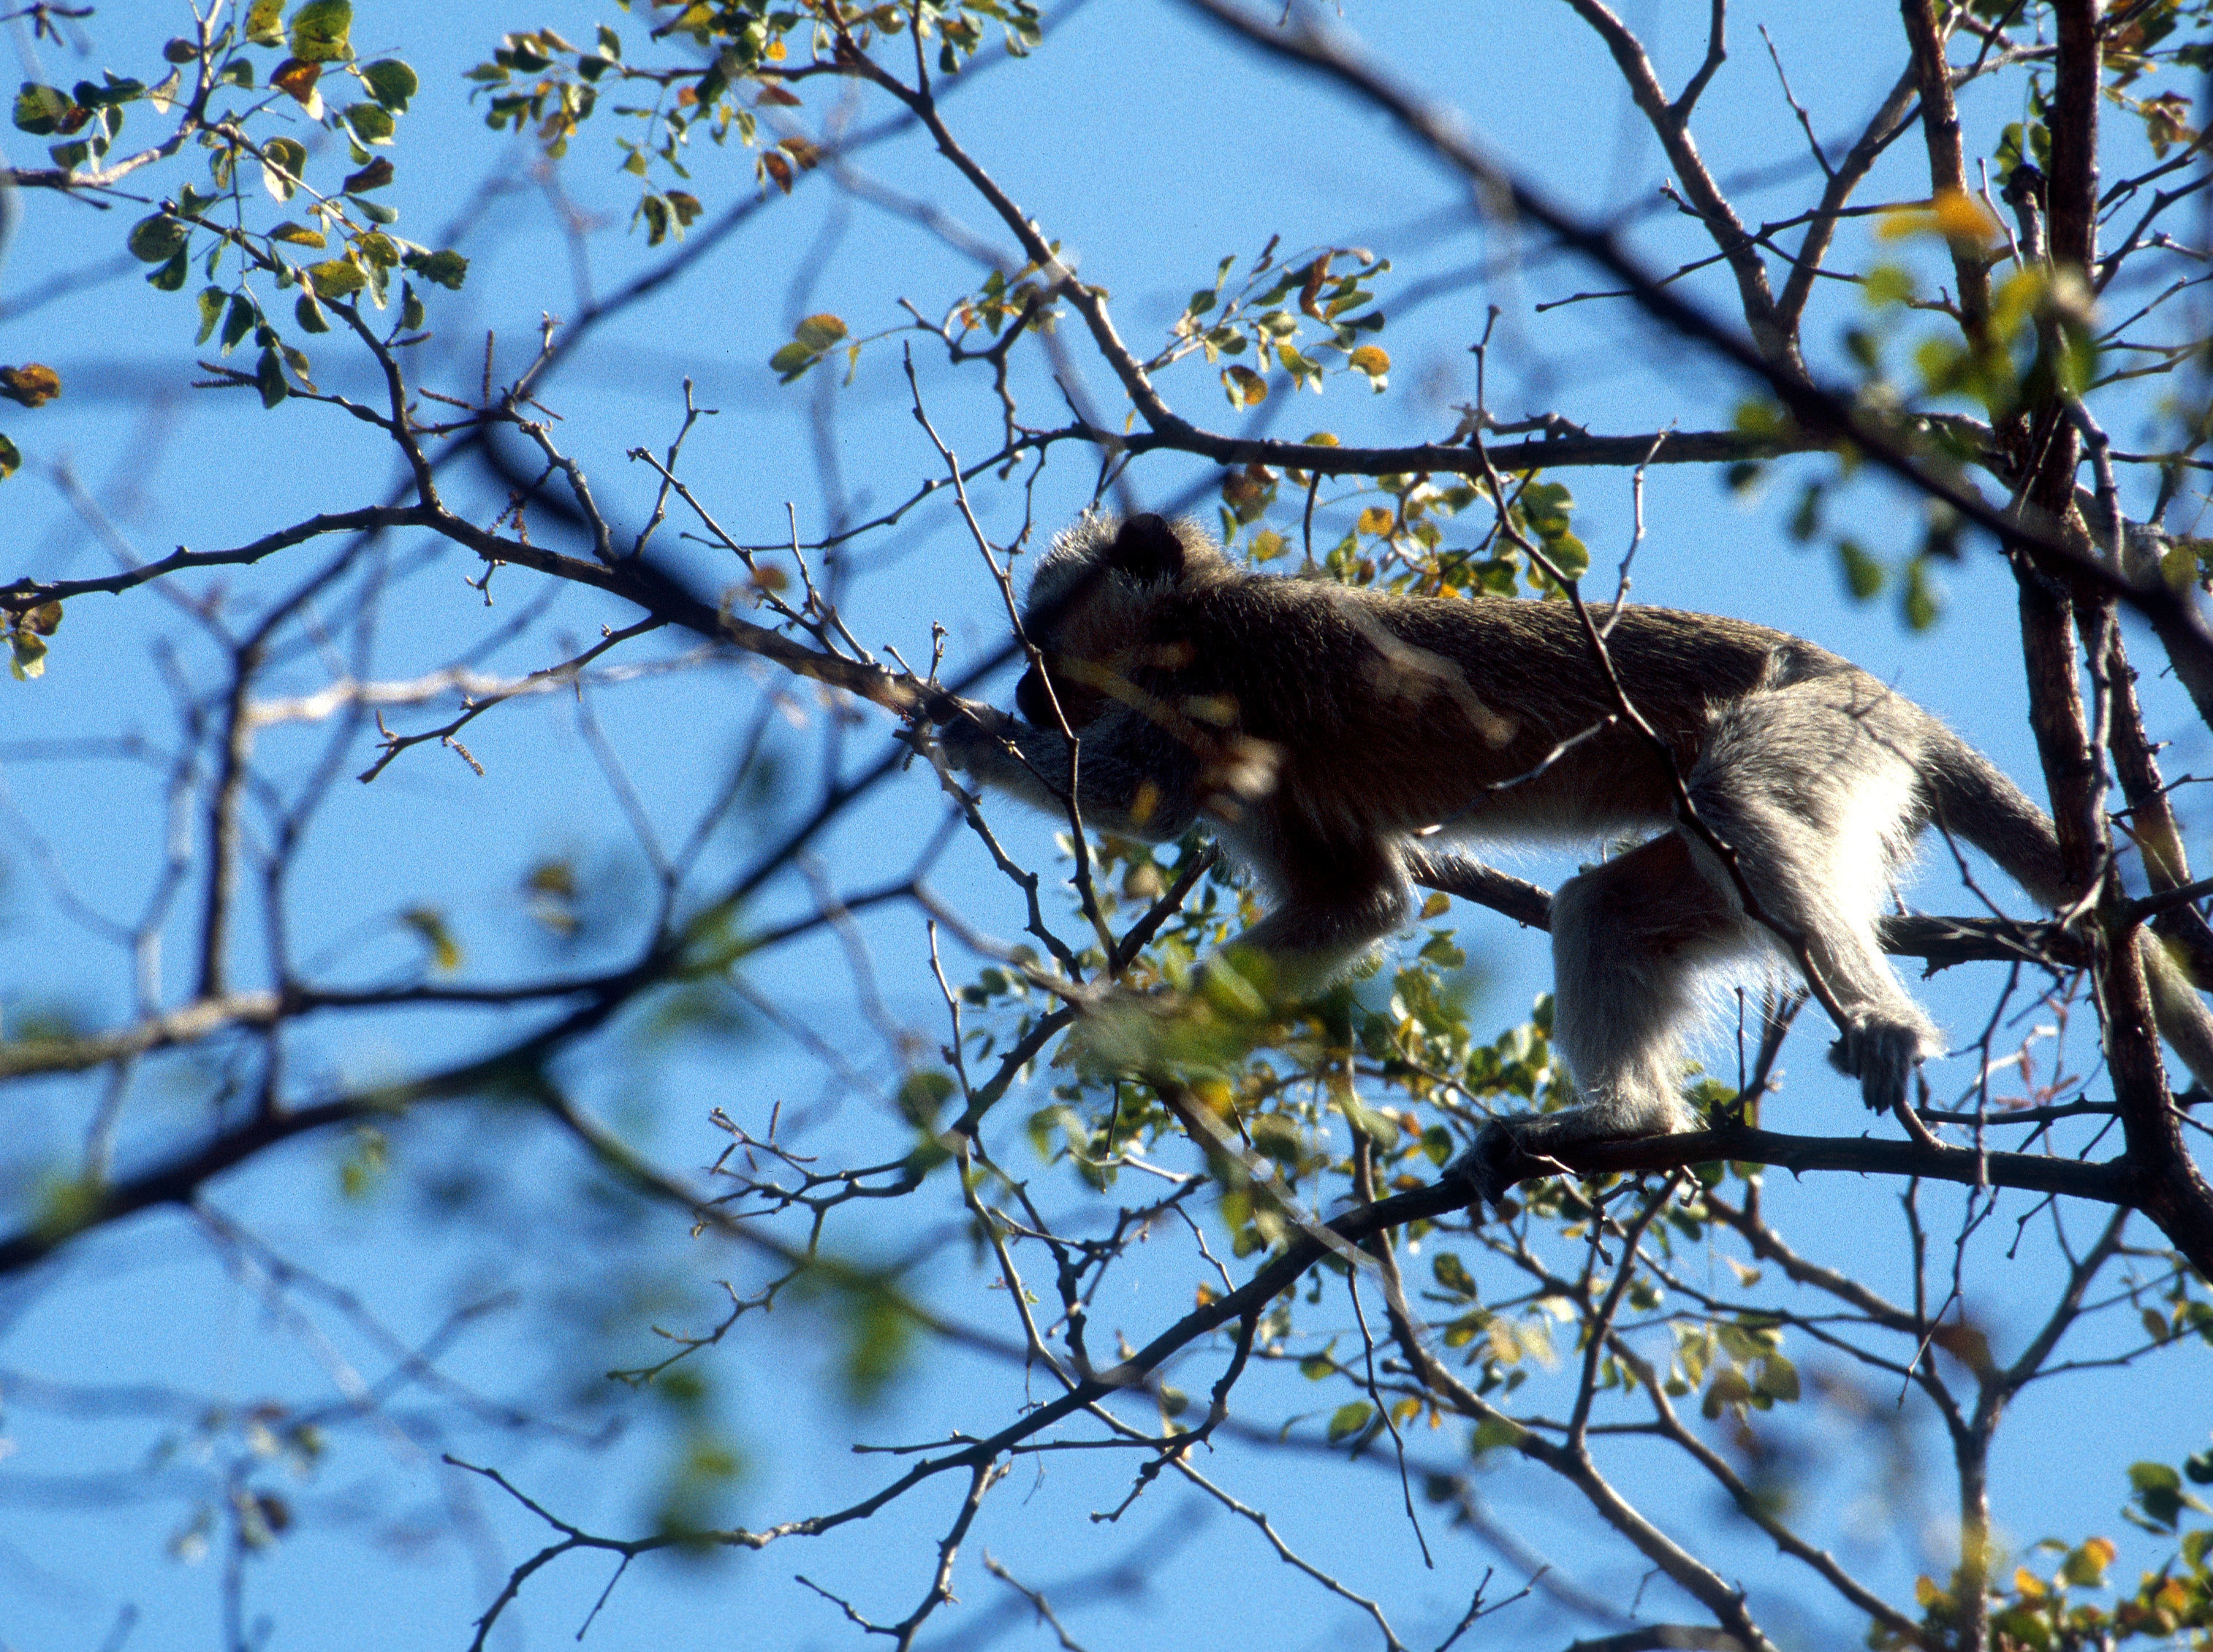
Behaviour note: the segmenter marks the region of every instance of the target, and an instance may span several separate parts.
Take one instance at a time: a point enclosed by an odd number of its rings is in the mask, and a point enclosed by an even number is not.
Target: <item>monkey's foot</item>
[[[1495,1207],[1502,1205],[1511,1189],[1524,1180],[1557,1172],[1562,1167],[1550,1157],[1532,1150],[1515,1125],[1508,1121],[1494,1119],[1484,1125],[1470,1148],[1448,1167],[1446,1174],[1466,1183],[1478,1202]]]
[[[1877,1113],[1890,1111],[1905,1100],[1911,1074],[1926,1056],[1941,1052],[1942,1045],[1930,1024],[1917,1017],[1908,1019],[1872,1013],[1857,1015],[1830,1048],[1829,1061],[1840,1072],[1860,1080],[1864,1103]]]

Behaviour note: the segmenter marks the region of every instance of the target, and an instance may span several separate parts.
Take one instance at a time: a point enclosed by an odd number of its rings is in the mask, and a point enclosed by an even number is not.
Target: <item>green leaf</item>
[[[352,14],[350,0],[308,0],[292,15],[286,41],[293,56],[308,62],[339,62],[352,56],[348,39]]]
[[[1855,539],[1844,538],[1838,540],[1836,547],[1849,592],[1856,600],[1863,601],[1870,600],[1881,593],[1887,580],[1887,571],[1883,564]]]
[[[932,1125],[954,1088],[951,1076],[937,1070],[922,1070],[911,1073],[902,1084],[897,1099],[902,1113],[917,1128],[927,1128]]]
[[[1341,1443],[1365,1428],[1375,1413],[1375,1407],[1367,1401],[1355,1401],[1341,1405],[1332,1413],[1327,1426],[1327,1437],[1332,1444]]]
[[[1433,1256],[1431,1263],[1432,1276],[1440,1287],[1457,1296],[1472,1301],[1478,1297],[1478,1288],[1458,1253],[1440,1251]]]
[[[1801,1398],[1801,1383],[1795,1364],[1780,1354],[1771,1354],[1759,1362],[1755,1381],[1757,1393],[1777,1400],[1794,1402]]]
[[[221,341],[223,353],[227,356],[253,329],[259,318],[258,311],[251,298],[241,292],[232,295],[229,314],[223,324]]]
[[[1939,595],[1929,574],[1925,558],[1917,556],[1907,564],[1905,582],[1900,597],[1902,616],[1910,631],[1926,631],[1936,624],[1942,612]]]
[[[170,259],[146,277],[148,283],[158,290],[169,291],[181,290],[189,276],[189,261],[186,252],[180,250]]]
[[[167,264],[186,248],[191,234],[190,226],[165,213],[158,213],[138,221],[129,232],[127,245],[132,255],[149,264]]]
[[[442,913],[432,907],[417,906],[401,913],[401,923],[417,933],[430,948],[436,968],[444,972],[459,968],[463,960],[461,948],[452,935]]]
[[[287,220],[280,223],[268,232],[271,240],[319,249],[327,245],[326,235],[319,231]]]
[[[38,137],[72,131],[83,124],[84,113],[59,88],[25,81],[14,104],[13,123],[18,129]]]
[[[223,289],[210,285],[202,289],[196,300],[200,322],[195,342],[196,347],[204,344],[212,335],[217,322],[221,320],[227,297]]]
[[[1479,1422],[1471,1441],[1471,1450],[1477,1454],[1502,1447],[1519,1446],[1527,1432],[1509,1419],[1497,1414],[1485,1417]]]
[[[468,259],[451,250],[443,250],[433,253],[409,253],[400,259],[405,266],[430,282],[458,291],[463,285],[468,268]]]
[[[21,454],[14,442],[3,433],[0,433],[0,480],[3,480],[19,469],[21,463]]]
[[[1911,272],[1897,265],[1876,265],[1868,271],[1863,282],[1863,294],[1869,307],[1874,308],[1905,304],[1915,296],[1916,287]]]
[[[284,36],[280,23],[283,0],[252,0],[243,27],[244,37],[249,43],[267,46],[277,46],[284,44]]]
[[[808,370],[820,358],[819,354],[796,342],[784,344],[770,357],[769,366],[778,374],[780,382],[789,383]]]
[[[405,113],[419,86],[418,76],[410,65],[397,58],[387,58],[368,64],[358,72],[375,101],[396,114]]]
[[[318,297],[328,299],[346,297],[362,290],[367,285],[368,277],[359,265],[347,259],[339,259],[324,261],[310,266],[304,271]]]
[[[795,340],[818,355],[849,336],[846,326],[838,315],[824,313],[805,318],[795,329]]]
[[[281,202],[290,199],[304,171],[308,155],[303,145],[296,140],[280,137],[266,140],[262,146],[262,168],[264,186],[272,198]]]
[[[2094,1538],[2068,1553],[2058,1574],[2064,1582],[2073,1587],[2094,1588],[2104,1586],[2106,1571],[2117,1553],[2115,1546],[2108,1539]]]
[[[364,144],[390,144],[397,126],[393,113],[376,102],[363,101],[351,104],[344,112],[344,119],[357,137]]]
[[[331,332],[330,322],[312,291],[302,291],[295,304],[296,321],[303,332],[314,333]]]
[[[420,330],[424,324],[425,315],[424,308],[411,283],[403,282],[400,325],[404,331],[413,332]]]
[[[9,633],[9,641],[11,649],[10,674],[18,680],[28,680],[42,676],[48,647],[43,637],[27,631],[17,629]]]
[[[272,409],[288,397],[289,390],[284,380],[282,363],[274,347],[264,347],[257,363],[256,380],[265,409]]]
[[[388,1163],[388,1144],[384,1133],[365,1125],[357,1130],[339,1168],[340,1189],[345,1198],[357,1199],[366,1197],[381,1180]]]

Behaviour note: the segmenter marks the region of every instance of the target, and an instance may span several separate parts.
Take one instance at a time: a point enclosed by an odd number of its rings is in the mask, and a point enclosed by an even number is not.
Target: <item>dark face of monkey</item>
[[[1119,522],[1099,522],[1097,533],[1076,532],[1056,540],[1033,573],[1024,610],[1024,631],[1042,658],[1018,683],[1015,703],[1024,718],[1038,729],[1082,731],[1098,720],[1132,683],[1132,671],[1151,676],[1164,661],[1162,646],[1152,639],[1161,598],[1185,586],[1202,567],[1226,576],[1234,571],[1210,539],[1189,523],[1175,524],[1150,513]]]

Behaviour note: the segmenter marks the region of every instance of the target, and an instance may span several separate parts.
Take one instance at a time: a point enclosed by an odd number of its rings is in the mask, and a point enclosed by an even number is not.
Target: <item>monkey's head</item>
[[[1148,635],[1151,611],[1166,594],[1194,581],[1235,577],[1235,570],[1211,535],[1194,520],[1174,521],[1149,512],[1125,519],[1096,512],[1087,514],[1053,541],[1034,570],[1024,607],[1024,631],[1043,656],[1052,688],[1035,666],[1026,673],[1016,690],[1016,705],[1026,720],[1041,728],[1058,727],[1054,700],[1072,729],[1082,729],[1106,710],[1113,697],[1108,685],[1125,674]]]

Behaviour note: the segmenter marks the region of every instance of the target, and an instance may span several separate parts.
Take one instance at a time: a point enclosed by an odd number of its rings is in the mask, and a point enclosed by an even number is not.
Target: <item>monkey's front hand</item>
[[[949,762],[958,770],[972,773],[991,758],[1003,756],[1007,743],[1014,738],[1018,721],[1008,713],[989,705],[956,700],[933,715],[939,726],[937,738]]]
[[[1877,1011],[1855,1015],[1843,1034],[1830,1046],[1829,1059],[1839,1072],[1860,1079],[1864,1103],[1875,1113],[1889,1112],[1905,1100],[1913,1071],[1925,1057],[1942,1053],[1943,1045],[1933,1026],[1923,1018],[1891,1015]]]

